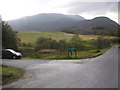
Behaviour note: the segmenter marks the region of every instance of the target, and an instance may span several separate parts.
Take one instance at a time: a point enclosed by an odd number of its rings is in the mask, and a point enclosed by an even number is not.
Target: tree
[[[36,42],[36,47],[35,48],[36,50],[47,49],[57,49],[58,47],[58,42],[57,41],[50,38],[47,38],[39,37]]]
[[[58,46],[58,50],[59,48],[60,52],[63,52],[67,50],[68,46],[66,41],[65,40],[61,40],[57,43],[60,44]]]
[[[11,26],[9,25],[4,21],[2,21],[2,47],[3,49],[8,48],[16,50],[18,50],[18,44],[20,40],[17,36],[17,32],[12,30]]]
[[[51,48],[50,41],[51,43],[51,38],[47,38],[39,37],[36,42],[36,46],[35,49],[37,50],[46,49],[50,49]]]
[[[102,36],[99,36],[95,42],[94,41],[94,45],[97,49],[101,50],[99,49],[103,49],[106,48],[110,46],[110,42]]]
[[[58,46],[58,42],[56,40],[52,40],[51,43],[51,49],[58,49],[59,47]]]
[[[83,50],[84,48],[84,41],[82,40],[81,39],[78,34],[75,34],[71,40],[70,42],[72,47],[73,46],[75,47],[79,50]]]
[[[47,38],[39,37],[36,42],[36,45],[35,50],[39,51],[37,50],[48,49],[56,49],[61,51],[59,52],[62,52],[66,50],[67,50],[67,44],[65,40],[60,40],[58,43],[57,41],[50,38]]]

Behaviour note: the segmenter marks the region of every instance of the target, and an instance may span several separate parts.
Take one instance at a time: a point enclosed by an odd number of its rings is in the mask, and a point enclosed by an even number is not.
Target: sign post
[[[77,48],[74,46],[72,46],[68,48],[68,56],[72,55],[70,56],[74,55],[73,54],[74,51],[76,57],[77,55]]]

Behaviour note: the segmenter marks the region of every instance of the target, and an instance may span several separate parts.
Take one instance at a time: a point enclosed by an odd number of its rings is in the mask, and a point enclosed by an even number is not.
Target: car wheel
[[[13,59],[16,59],[15,55],[14,57],[13,55]]]

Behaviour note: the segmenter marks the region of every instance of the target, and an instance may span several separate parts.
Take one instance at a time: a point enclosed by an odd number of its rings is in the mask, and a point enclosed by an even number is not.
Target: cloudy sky
[[[113,20],[117,22],[118,22],[118,1],[120,0],[89,0],[89,3],[88,0],[0,0],[1,5],[0,6],[0,15],[1,15],[3,20],[11,20],[19,18],[26,16],[29,16],[42,13],[60,13],[65,14],[78,15],[82,16],[87,19],[91,19],[95,17],[104,16],[108,17]]]

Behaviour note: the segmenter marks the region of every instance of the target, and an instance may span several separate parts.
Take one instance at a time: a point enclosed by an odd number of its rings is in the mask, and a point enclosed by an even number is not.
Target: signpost
[[[73,54],[74,51],[76,57],[77,55],[77,48],[74,46],[72,46],[68,48],[68,56],[72,55],[70,56],[74,55]]]

